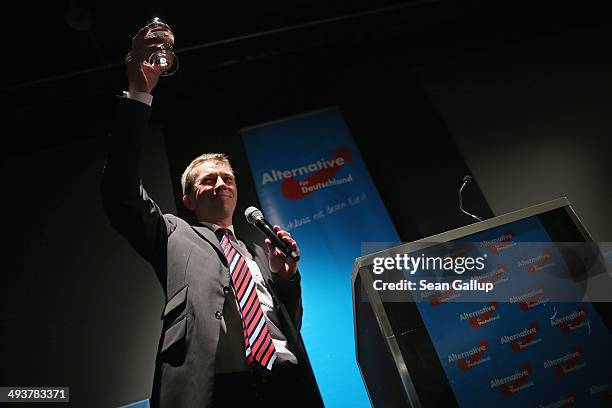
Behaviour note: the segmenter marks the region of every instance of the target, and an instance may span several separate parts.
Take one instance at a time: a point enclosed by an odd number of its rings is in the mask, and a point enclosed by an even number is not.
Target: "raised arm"
[[[132,49],[125,58],[128,76],[128,92],[123,98],[119,98],[115,121],[110,140],[110,147],[102,178],[102,196],[103,206],[113,226],[129,241],[139,254],[152,263],[163,286],[165,286],[165,262],[167,238],[173,227],[172,219],[164,216],[159,208],[147,194],[142,185],[141,168],[147,128],[151,114],[151,93],[159,78],[159,74],[146,61],[147,57],[157,46],[162,39],[156,38],[146,39],[146,28],[138,32],[132,41]]]

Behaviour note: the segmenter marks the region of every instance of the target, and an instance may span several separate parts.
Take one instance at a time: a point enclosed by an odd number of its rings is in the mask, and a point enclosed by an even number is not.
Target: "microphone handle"
[[[286,256],[290,258],[295,262],[299,261],[300,257],[292,246],[278,237],[277,233],[274,230],[272,225],[264,218],[258,218],[255,222],[259,228],[271,242],[273,246],[274,246],[283,252]]]

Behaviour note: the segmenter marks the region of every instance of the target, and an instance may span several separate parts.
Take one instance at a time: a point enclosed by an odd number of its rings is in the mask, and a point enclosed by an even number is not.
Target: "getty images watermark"
[[[548,302],[574,302],[579,301],[612,302],[612,244],[588,242],[543,242],[479,241],[481,242],[427,243],[427,247],[403,253],[398,245],[376,246],[370,244],[362,249],[372,254],[363,257],[360,269],[361,287],[368,292],[373,290],[385,301],[427,301],[437,305],[447,302],[500,302],[515,303],[524,308],[532,308]]]
[[[416,257],[405,254],[397,254],[392,257],[374,257],[372,271],[376,275],[380,275],[387,271],[401,271],[412,276],[418,271],[436,271],[453,272],[457,275],[462,275],[466,272],[483,272],[486,266],[485,262],[487,255],[475,257],[456,257],[426,256],[422,254]],[[387,282],[382,279],[374,279],[373,288],[378,291],[403,291],[407,290],[412,291],[418,290],[423,291],[479,291],[487,293],[493,290],[495,284],[481,279],[454,279],[449,281],[433,282],[428,279],[421,279],[417,281],[407,279],[391,282]]]

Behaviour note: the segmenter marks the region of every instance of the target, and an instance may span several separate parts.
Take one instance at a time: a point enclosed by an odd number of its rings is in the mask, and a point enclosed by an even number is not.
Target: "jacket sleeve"
[[[113,227],[126,238],[139,254],[152,264],[164,289],[166,282],[166,251],[168,235],[174,228],[176,222],[170,217],[165,217],[154,201],[149,197],[142,184],[141,175],[141,166],[147,127],[151,114],[151,106],[126,98],[120,98],[116,119],[110,138],[110,146],[102,177],[101,190],[103,207]]]

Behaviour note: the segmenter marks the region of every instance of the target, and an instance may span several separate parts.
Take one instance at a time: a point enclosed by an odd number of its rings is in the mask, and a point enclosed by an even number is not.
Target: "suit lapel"
[[[227,261],[218,239],[214,232],[209,228],[205,226],[197,225],[192,225],[193,230],[206,241],[210,243],[213,247],[217,251],[220,258],[224,265],[227,266]]]

